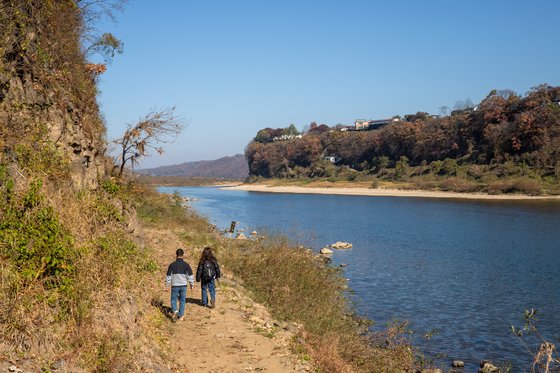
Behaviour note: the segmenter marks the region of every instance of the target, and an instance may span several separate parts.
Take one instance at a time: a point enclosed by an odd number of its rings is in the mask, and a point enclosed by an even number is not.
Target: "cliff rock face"
[[[82,21],[73,2],[48,0],[40,2],[28,1],[8,2],[0,6],[0,139],[1,157],[13,161],[20,161],[15,155],[22,146],[26,146],[34,152],[39,153],[47,147],[54,147],[69,170],[74,185],[78,188],[97,188],[99,177],[106,173],[106,163],[104,157],[106,146],[104,138],[105,129],[100,117],[96,100],[95,75],[89,71],[80,46],[79,33]]]
[[[60,152],[70,162],[70,173],[75,186],[79,188],[97,188],[99,176],[104,175],[106,171],[102,156],[105,150],[105,144],[101,138],[85,131],[83,123],[98,120],[95,113],[80,105],[68,100],[60,104],[52,103],[52,94],[46,93],[44,87],[33,83],[30,77],[21,78],[2,74],[0,78],[0,84],[7,85],[9,88],[3,92],[5,96],[0,106],[0,124],[10,126],[17,131],[22,131],[23,138],[18,138],[17,143],[4,139],[5,150],[32,139],[26,136],[34,133],[41,126],[43,137],[37,140],[36,146],[44,146],[48,142],[52,142]]]

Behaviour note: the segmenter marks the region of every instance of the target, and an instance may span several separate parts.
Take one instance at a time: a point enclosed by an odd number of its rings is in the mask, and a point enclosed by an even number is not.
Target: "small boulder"
[[[332,250],[328,248],[325,247],[321,249],[320,252],[323,255],[331,255],[333,254],[333,250]]]
[[[287,332],[295,334],[296,333],[300,330],[296,324],[292,323],[286,323],[286,326],[282,328]]]
[[[452,363],[452,367],[459,368],[461,368],[465,366],[465,363],[463,361],[459,360],[454,360]]]
[[[353,245],[351,243],[338,241],[330,246],[334,248],[334,249],[341,250],[348,249],[352,248]]]
[[[483,360],[480,365],[482,367],[477,371],[480,373],[499,373],[499,369],[489,361]]]
[[[237,237],[238,240],[245,240],[248,238],[242,233],[240,233]]]

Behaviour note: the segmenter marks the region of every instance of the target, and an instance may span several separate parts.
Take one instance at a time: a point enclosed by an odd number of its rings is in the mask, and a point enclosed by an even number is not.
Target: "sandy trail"
[[[222,189],[259,192],[280,193],[305,194],[355,195],[360,196],[408,197],[439,198],[461,199],[506,200],[560,200],[560,196],[532,196],[516,194],[493,195],[478,193],[463,193],[436,191],[390,189],[386,188],[379,188],[373,189],[358,187],[354,188],[336,187],[315,187],[293,186],[273,186],[262,184],[242,184],[237,186],[222,187]]]
[[[265,308],[261,305],[255,303],[247,296],[246,291],[230,278],[226,272],[217,288],[216,309],[202,307],[200,300],[201,289],[199,283],[195,283],[194,290],[187,290],[187,302],[184,321],[178,321],[174,324],[169,321],[171,332],[171,353],[177,358],[173,371],[180,372],[266,372],[291,372],[312,370],[309,366],[299,363],[297,357],[290,352],[288,345],[293,333],[276,326]],[[146,244],[156,251],[161,269],[162,287],[167,266],[174,259],[175,251],[178,247],[184,247],[179,238],[172,232],[153,229],[145,229]],[[193,259],[193,252],[187,248],[186,259],[195,272],[199,257]],[[167,308],[169,304],[169,293],[162,290],[160,296],[161,303]]]

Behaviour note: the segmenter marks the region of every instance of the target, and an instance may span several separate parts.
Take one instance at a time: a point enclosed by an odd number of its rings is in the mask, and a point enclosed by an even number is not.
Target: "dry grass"
[[[143,192],[138,215],[149,224],[167,228],[173,222],[182,222],[172,227],[181,229],[185,245],[195,253],[205,246],[214,247],[223,269],[233,274],[246,289],[252,292],[254,300],[265,305],[276,319],[296,322],[303,325],[304,331],[300,336],[304,343],[294,342],[294,349],[305,359],[312,359],[318,372],[403,372],[412,370],[414,355],[409,343],[398,328],[389,328],[382,333],[368,334],[369,321],[356,317],[347,297],[346,282],[339,271],[326,265],[307,250],[293,247],[285,237],[275,237],[257,242],[227,239],[212,231],[206,220],[187,210],[178,207],[177,198],[147,192]]]
[[[186,206],[182,198],[178,194],[170,195],[158,194],[153,188],[140,184],[135,184],[133,188],[136,196],[135,205],[139,217],[146,226],[163,227],[171,229],[185,227],[190,231],[207,231],[210,227],[208,221],[196,214]]]
[[[408,342],[400,334],[387,332],[383,336],[383,343],[376,343],[381,337],[380,333],[373,335],[367,332],[368,322],[355,316],[346,296],[346,282],[338,270],[325,265],[308,251],[287,246],[284,240],[277,242],[273,241],[261,243],[245,242],[232,244],[221,252],[225,266],[241,278],[248,289],[252,290],[257,301],[264,303],[278,319],[297,322],[304,325],[306,346],[316,365],[324,372],[348,372],[407,371],[411,369],[413,364],[413,354]]]
[[[150,250],[133,241],[126,224],[131,209],[117,196],[112,196],[104,190],[77,193],[70,188],[58,189],[47,183],[36,192],[32,192],[33,184],[22,178],[15,187],[10,187],[9,178],[5,172],[0,187],[2,226],[4,231],[0,235],[0,330],[2,350],[0,356],[13,357],[15,353],[25,356],[38,356],[37,361],[47,368],[57,359],[95,371],[137,371],[149,360],[155,362],[163,360],[164,338],[159,323],[160,313],[148,305],[154,293],[156,263],[152,260]],[[55,270],[48,272],[32,263],[49,263]],[[26,224],[20,227],[21,216],[25,216]],[[60,248],[55,251],[47,251],[48,246]],[[151,350],[150,357],[144,354]],[[125,187],[121,193],[128,193]]]
[[[523,178],[519,178],[507,179],[495,181],[488,184],[487,190],[489,194],[519,193],[536,196],[542,194],[542,187],[540,182],[536,180],[528,178]]]

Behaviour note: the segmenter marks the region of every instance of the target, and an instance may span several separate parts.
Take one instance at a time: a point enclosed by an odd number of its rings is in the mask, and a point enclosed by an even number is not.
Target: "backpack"
[[[211,261],[207,261],[203,263],[202,274],[201,276],[204,281],[208,281],[212,280],[215,276],[216,274],[214,266],[214,263],[210,262]]]

